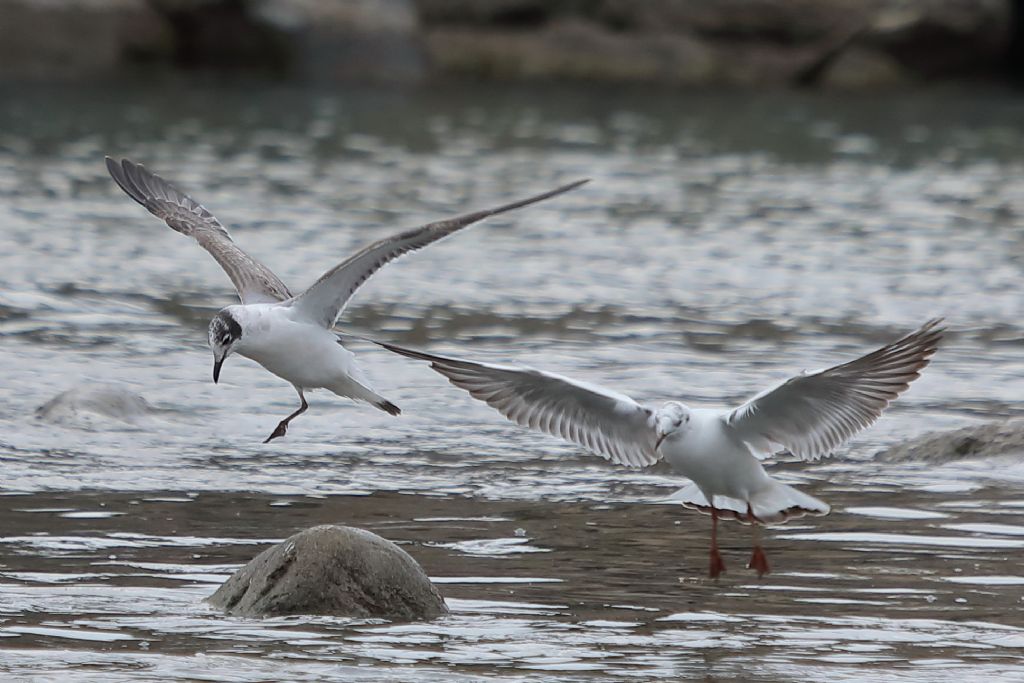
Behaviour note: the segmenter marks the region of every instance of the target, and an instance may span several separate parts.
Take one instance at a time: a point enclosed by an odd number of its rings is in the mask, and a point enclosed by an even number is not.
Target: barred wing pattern
[[[649,466],[661,458],[656,453],[656,431],[652,412],[625,395],[558,375],[529,368],[480,363],[424,353],[377,341],[381,346],[401,355],[430,362],[432,369],[449,379],[452,384],[469,392],[471,396],[486,403],[517,424],[571,441],[615,463],[635,467]]]
[[[828,454],[861,430],[875,422],[890,403],[902,393],[928,363],[942,337],[941,318],[929,322],[914,332],[861,358],[827,369],[794,377],[754,397],[727,415],[727,423],[735,429],[738,436],[758,451],[766,454],[776,445],[782,446],[801,459],[812,460]]]
[[[427,224],[378,241],[366,247],[327,272],[303,293],[296,297],[293,303],[303,317],[329,328],[334,325],[351,297],[360,286],[379,269],[391,261],[405,254],[422,248],[485,218],[533,204],[577,188],[589,180],[583,179],[550,191],[505,205]]]
[[[229,276],[243,304],[279,302],[291,298],[292,294],[280,279],[268,268],[235,245],[226,228],[205,208],[162,178],[141,165],[124,158],[119,162],[107,157],[106,162],[108,171],[117,184],[133,199],[176,231],[193,238],[208,251]]]

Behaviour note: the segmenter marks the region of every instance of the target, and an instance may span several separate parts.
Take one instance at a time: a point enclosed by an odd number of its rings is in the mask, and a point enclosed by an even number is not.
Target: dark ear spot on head
[[[233,317],[228,314],[225,314],[227,321],[229,333],[232,339],[239,339],[242,335],[242,329],[240,325]]]
[[[226,311],[221,311],[216,315],[214,326],[216,328],[213,335],[221,345],[226,345],[238,339],[242,336],[242,329],[238,322]]]

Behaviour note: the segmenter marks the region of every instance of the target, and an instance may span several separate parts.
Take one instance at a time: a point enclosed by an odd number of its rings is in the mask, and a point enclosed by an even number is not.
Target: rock
[[[1009,0],[492,0],[0,0],[0,77],[65,77],[107,73],[142,61],[187,68],[258,70],[296,79],[333,82],[356,80],[419,82],[430,76],[467,75],[500,78],[541,79],[564,78],[595,80],[656,82],[674,85],[825,85],[839,87],[867,87],[915,80],[1004,75],[1022,51],[1012,37],[1015,16]]]
[[[782,85],[800,82],[801,76],[841,39],[869,21],[869,15],[857,2],[822,2],[818,0],[650,0],[596,0],[586,3],[564,0],[542,3],[525,0],[417,0],[431,58],[438,71],[501,78],[566,78],[615,81],[645,81],[676,85]]]
[[[36,409],[37,418],[53,423],[71,427],[86,428],[94,428],[113,419],[128,424],[136,424],[157,412],[142,396],[120,385],[109,383],[90,383],[71,388],[63,392]]]
[[[127,57],[169,53],[171,46],[170,28],[145,0],[3,0],[0,4],[0,78],[63,78],[75,76],[104,74],[122,66]]]
[[[303,23],[293,23],[288,34],[293,43],[293,69],[304,78],[322,80],[417,81],[425,74],[425,61],[418,29],[418,20],[412,4],[407,0],[266,0],[261,5],[263,14],[275,6],[291,11],[293,16],[300,16]]]
[[[261,68],[305,80],[339,80],[414,81],[423,76],[424,66],[416,14],[410,0],[152,0],[174,27],[176,39],[176,61],[184,66],[234,68]]]
[[[1013,452],[1024,454],[1024,420],[1011,420],[970,426],[955,430],[928,434],[883,451],[875,457],[888,462],[941,462],[972,458],[978,458],[1002,455]]]
[[[603,22],[620,30],[642,32],[689,32],[702,37],[736,43],[757,42],[764,44],[793,45],[817,41],[833,33],[838,27],[861,20],[873,0],[830,0],[694,0],[600,0],[593,15]]]
[[[446,27],[427,33],[427,49],[433,65],[442,72],[488,78],[511,79],[565,79],[640,82],[657,82],[694,85],[714,82],[715,56],[699,41],[688,37],[651,36],[642,41],[608,31],[592,23],[575,20],[558,21],[538,31],[523,31],[482,28]]]
[[[416,0],[432,60],[439,71],[502,78],[573,78],[652,81],[688,85],[817,85],[852,88],[890,85],[923,79],[967,77],[1001,72],[1010,42],[1010,4],[1002,0],[591,0]]]
[[[850,90],[891,87],[905,84],[913,80],[910,74],[892,57],[880,50],[863,47],[853,47],[840,53],[824,67],[817,83],[824,87]]]
[[[995,73],[1003,68],[1010,42],[1011,5],[1004,0],[917,0],[913,3],[893,1],[883,2],[875,12],[864,42],[882,49],[913,73],[923,78],[952,78]]]
[[[264,551],[230,577],[207,601],[231,614],[248,617],[302,614],[387,619],[395,621],[429,620],[448,613],[444,600],[415,560],[393,543],[365,530],[335,525],[322,525],[305,530]]]

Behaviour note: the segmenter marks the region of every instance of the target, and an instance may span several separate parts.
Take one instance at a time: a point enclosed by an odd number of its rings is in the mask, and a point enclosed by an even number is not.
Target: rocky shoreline
[[[0,79],[41,80],[114,77],[153,69],[255,71],[279,78],[323,82],[377,81],[419,84],[443,79],[552,80],[653,83],[673,87],[724,86],[792,86],[855,89],[889,87],[943,81],[1014,79],[1022,1],[1014,0],[643,0],[246,0],[3,0],[0,4]]]

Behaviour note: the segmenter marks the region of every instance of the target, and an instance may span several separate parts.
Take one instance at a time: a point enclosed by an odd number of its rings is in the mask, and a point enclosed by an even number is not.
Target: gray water
[[[1024,101],[1012,93],[938,92],[845,99],[789,93],[771,95],[496,89],[323,93],[284,89],[197,87],[174,83],[0,91],[0,677],[31,680],[473,680],[696,679],[709,680],[1020,680],[1024,675],[1024,468],[1018,455],[947,463],[885,464],[875,457],[885,447],[928,432],[1024,414],[1024,334],[1020,283],[1024,261]],[[851,358],[942,314],[953,328],[933,364],[881,421],[828,461],[772,464],[772,473],[831,503],[833,514],[765,531],[773,573],[760,580],[746,569],[750,530],[731,523],[721,529],[727,572],[718,582],[706,578],[709,519],[658,501],[683,484],[667,470],[627,471],[556,440],[515,428],[420,365],[363,343],[351,346],[383,395],[403,407],[399,419],[320,393],[282,441],[259,443],[296,401],[291,388],[244,359],[232,357],[214,386],[204,329],[211,314],[234,299],[230,283],[210,257],[123,197],[104,172],[103,154],[130,156],[174,180],[229,225],[237,241],[298,290],[356,248],[395,230],[589,176],[594,181],[575,193],[483,224],[387,267],[361,289],[342,322],[352,332],[485,360],[526,363],[613,387],[646,402],[678,398],[697,405],[735,403],[789,374]],[[440,585],[453,614],[428,624],[398,625],[327,618],[236,619],[220,615],[201,600],[260,549],[307,526],[330,522],[362,526],[402,544]],[[147,402],[113,415],[74,412],[37,419],[35,408],[76,385],[139,393]]]

